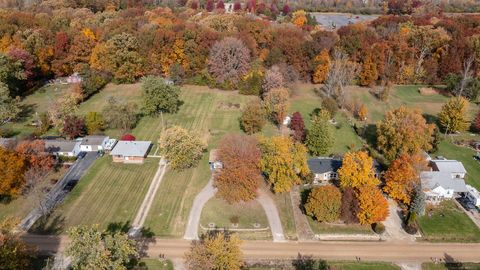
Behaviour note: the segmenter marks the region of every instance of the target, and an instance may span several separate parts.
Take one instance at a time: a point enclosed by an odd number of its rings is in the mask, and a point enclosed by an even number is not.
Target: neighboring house
[[[462,163],[455,160],[437,159],[435,160],[430,160],[429,165],[432,171],[425,171],[420,173],[422,189],[426,196],[426,200],[431,203],[435,204],[447,199],[453,199],[457,194],[467,192],[467,188],[464,179],[466,171]]]
[[[109,140],[109,137],[105,136],[85,136],[81,141],[80,150],[83,152],[93,152],[106,150],[105,149]]]
[[[213,170],[222,169],[223,167],[223,163],[220,161],[219,156],[219,150],[217,149],[212,149],[209,154],[209,162],[210,168],[213,172]]]
[[[45,144],[45,147],[46,151],[54,155],[59,156],[73,157],[77,157],[80,152],[81,152],[80,147],[81,141],[65,140],[44,140]]]
[[[338,158],[322,157],[318,157],[316,158],[312,158],[307,161],[308,166],[310,170],[314,175],[313,184],[318,185],[327,184],[332,181],[338,180],[338,170],[342,165],[342,160]],[[381,173],[381,167],[379,163],[374,159],[374,164],[375,177],[379,178]]]
[[[110,153],[114,162],[131,163],[135,163],[139,164],[143,163],[150,149],[151,145],[151,141],[118,141],[114,148]]]
[[[480,192],[475,188],[469,185],[466,185],[467,191],[465,194],[465,197],[477,207],[480,207]]]

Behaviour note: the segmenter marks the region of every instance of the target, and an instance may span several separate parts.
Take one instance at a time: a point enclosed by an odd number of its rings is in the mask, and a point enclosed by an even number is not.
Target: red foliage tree
[[[480,111],[479,111],[476,116],[474,123],[474,127],[477,132],[480,132]]]
[[[83,136],[86,134],[86,127],[84,119],[77,116],[67,116],[64,121],[62,130],[62,134],[70,139],[72,139]]]
[[[133,135],[129,134],[124,134],[121,138],[120,140],[125,141],[135,141],[136,139]]]
[[[289,14],[290,12],[290,8],[288,4],[285,4],[283,7],[282,12],[284,16],[285,14],[285,16]]]
[[[216,5],[216,9],[219,9],[224,10],[225,8],[225,6],[223,0],[219,0]]]
[[[191,8],[195,10],[198,9],[198,2],[197,1],[193,1],[191,4]]]
[[[213,11],[214,9],[214,4],[213,0],[207,0],[205,9],[209,12]]]
[[[247,9],[248,12],[254,13],[256,12],[257,4],[256,0],[248,0],[246,9]]]
[[[293,137],[295,141],[302,142],[305,140],[305,136],[306,134],[305,130],[305,126],[303,118],[300,112],[295,112],[292,116],[290,124],[290,128],[292,129],[293,133]]]
[[[237,12],[241,10],[241,3],[237,1],[236,1],[233,6],[233,11]]]
[[[344,189],[342,196],[341,217],[341,218],[344,222],[348,224],[357,223],[359,222],[357,216],[358,212],[360,211],[359,204],[354,191],[353,188],[348,187]]]

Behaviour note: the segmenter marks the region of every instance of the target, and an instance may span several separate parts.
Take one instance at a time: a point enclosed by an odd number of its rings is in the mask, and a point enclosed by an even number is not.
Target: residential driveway
[[[216,190],[213,186],[213,178],[212,176],[207,184],[202,190],[195,198],[193,202],[193,205],[190,211],[189,217],[184,236],[184,239],[190,239],[188,240],[198,239],[198,231],[201,214],[203,208],[207,201],[212,198],[216,194]]]
[[[22,220],[20,224],[20,228],[26,231],[30,229],[33,224],[46,212],[51,212],[55,207],[57,205],[62,202],[69,192],[65,188],[69,182],[78,182],[97,158],[97,152],[88,152],[82,159],[78,159],[68,170],[65,174],[45,196],[45,199]]]
[[[274,242],[284,242],[285,238],[281,222],[279,215],[278,210],[275,203],[271,197],[263,190],[259,188],[259,195],[256,200],[260,203],[264,210],[266,214],[271,230]]]
[[[391,199],[388,200],[389,208],[389,215],[384,222],[385,227],[386,231],[384,236],[387,241],[404,241],[415,242],[415,236],[409,234],[403,229],[402,225],[403,223],[400,217],[400,209],[397,205],[395,201]]]

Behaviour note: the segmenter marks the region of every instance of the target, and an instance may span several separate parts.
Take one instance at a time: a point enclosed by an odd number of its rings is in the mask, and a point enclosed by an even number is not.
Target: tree
[[[242,252],[240,248],[241,240],[234,234],[230,235],[223,232],[213,232],[201,237],[200,240],[194,240],[191,245],[190,249],[185,256],[187,269],[192,270],[202,269],[205,270],[217,270],[224,269],[235,270],[239,270],[243,267]]]
[[[54,159],[51,154],[46,151],[45,144],[44,140],[24,140],[19,142],[15,148],[16,152],[23,157],[27,170],[24,175],[25,184],[24,189],[23,187],[24,192],[34,187],[50,173],[55,163]]]
[[[294,184],[301,184],[302,177],[308,176],[309,172],[306,160],[306,149],[302,144],[293,142],[291,138],[283,136],[276,136],[278,137],[266,138],[260,138],[259,142],[262,153],[262,157],[260,163],[260,167],[269,182],[273,187],[274,192],[286,192],[290,191]]]
[[[341,198],[342,194],[338,188],[334,186],[322,186],[320,187],[313,188],[309,194],[307,201],[305,205],[306,214],[310,216],[318,221],[323,222],[332,222],[338,220],[340,215],[341,205]]]
[[[330,67],[331,63],[331,60],[329,52],[327,49],[323,49],[314,59],[314,63],[315,67],[313,75],[313,82],[317,84],[319,83],[323,83],[326,79],[329,72]]]
[[[329,122],[329,113],[323,109],[320,116],[314,116],[312,120],[312,124],[306,135],[305,144],[313,155],[323,155],[327,154],[330,149],[333,145],[334,141],[334,137],[333,130]]]
[[[290,123],[290,128],[293,132],[292,138],[297,142],[298,142],[302,143],[305,139],[306,133],[304,121],[302,116],[300,112],[296,112],[292,114],[292,115]]]
[[[272,120],[275,124],[280,125],[282,124],[285,117],[286,117],[289,105],[289,93],[287,89],[281,88],[276,88],[278,89],[273,89],[268,92],[264,97],[263,102],[267,116]]]
[[[122,141],[134,141],[136,140],[135,136],[134,136],[130,134],[125,134],[119,139]]]
[[[392,160],[399,156],[401,153],[413,154],[422,151],[429,151],[432,147],[434,128],[435,130],[434,124],[428,124],[421,114],[419,110],[407,108],[403,106],[401,107],[387,112],[383,121],[377,124],[377,147],[384,155],[388,160]]]
[[[360,210],[358,200],[357,200],[355,192],[353,188],[348,187],[343,189],[342,199],[341,204],[342,202],[341,211],[341,218],[344,222],[348,224],[357,223],[359,222],[357,216]]]
[[[420,183],[419,175],[419,171],[414,163],[416,158],[417,160],[421,159],[407,154],[402,154],[390,164],[390,165],[384,176],[385,181],[385,185],[383,189],[390,197],[403,203],[409,206],[413,195],[412,194],[414,187]]]
[[[87,68],[88,69],[83,69],[81,73],[82,77],[81,87],[83,91],[84,97],[86,99],[96,93],[104,87],[111,80],[111,76],[104,72],[99,72],[99,71]]]
[[[324,97],[322,100],[322,105],[321,107],[329,112],[330,116],[331,117],[335,117],[336,113],[338,110],[338,105],[334,98],[328,97]]]
[[[344,101],[344,87],[352,81],[357,71],[356,63],[349,61],[348,56],[344,53],[338,50],[333,53],[333,58],[331,63],[329,67],[326,79],[324,83],[323,89],[325,93],[328,97],[335,98],[342,105]]]
[[[206,148],[206,144],[201,139],[198,135],[183,128],[178,126],[174,126],[162,132],[159,141],[159,145],[164,156],[168,160],[171,167],[175,170],[181,170],[195,166],[201,158]]]
[[[360,224],[370,224],[377,223],[383,221],[388,217],[389,213],[389,208],[387,200],[384,198],[382,193],[377,187],[369,185],[365,185],[358,188],[357,195],[360,210],[357,216]]]
[[[447,103],[442,106],[442,111],[438,114],[439,122],[441,127],[446,133],[451,132],[460,132],[465,131],[469,128],[470,124],[469,120],[467,118],[468,109],[469,105],[468,100],[463,97],[454,97],[449,99]]]
[[[340,187],[345,188],[350,187],[356,189],[366,185],[371,186],[377,186],[380,182],[375,176],[373,160],[366,151],[358,151],[356,152],[349,152],[344,155],[341,168],[338,170],[338,174],[340,183]]]
[[[17,222],[13,219],[7,218],[0,222],[0,262],[1,268],[6,270],[11,269],[31,269],[31,265],[35,255],[34,249],[23,242],[20,237],[20,233],[16,231]]]
[[[0,81],[0,126],[1,126],[17,118],[21,111],[19,100],[11,98],[10,95],[9,90],[6,84]]]
[[[107,234],[101,231],[95,226],[81,226],[68,229],[68,234],[71,241],[66,248],[66,254],[72,258],[71,267],[74,269],[121,269],[127,269],[127,265],[135,261],[138,256],[134,240],[129,239],[125,233],[121,233]]]
[[[88,112],[85,119],[85,123],[87,131],[88,134],[91,135],[95,134],[103,130],[105,126],[104,120],[102,114],[97,112]]]
[[[170,85],[166,84],[163,78],[151,76],[147,76],[142,79],[142,87],[143,109],[147,114],[151,115],[155,115],[161,112],[174,113],[178,111],[180,103],[179,97],[180,93],[180,89],[178,86]]]
[[[357,115],[359,120],[364,121],[367,119],[368,110],[366,106],[364,105],[366,104],[362,104],[358,110]]]
[[[103,110],[102,114],[105,122],[109,128],[116,128],[125,131],[129,130],[134,127],[137,120],[137,108],[136,103],[123,101],[114,97],[110,97],[107,101],[107,103]]]
[[[263,92],[263,96],[271,90],[276,88],[280,88],[284,87],[285,84],[284,79],[279,67],[276,64],[266,71],[262,86]]]
[[[293,11],[292,18],[292,23],[299,27],[300,27],[304,26],[307,22],[306,12],[303,10],[298,10],[294,12]]]
[[[84,119],[77,116],[67,116],[64,121],[64,123],[61,131],[62,135],[66,136],[70,139],[75,139],[75,138],[84,136],[86,133],[86,128]]]
[[[257,190],[263,178],[259,166],[261,153],[256,139],[250,136],[234,134],[228,134],[220,141],[218,151],[219,158],[223,164],[223,168],[218,173],[214,174],[214,185],[218,190],[217,195],[229,203],[233,203],[243,201],[249,201],[257,198]]]
[[[473,125],[476,131],[479,132],[480,130],[480,111],[478,112],[477,112]]]
[[[243,131],[249,134],[260,132],[266,123],[266,119],[265,110],[260,102],[256,101],[251,101],[253,102],[248,103],[244,109],[240,118],[240,125]]]
[[[418,184],[414,186],[413,197],[412,203],[411,203],[409,211],[415,213],[419,217],[424,215],[425,213],[426,200],[426,196],[424,192],[422,191],[421,184]]]
[[[56,128],[61,129],[65,119],[68,116],[73,116],[78,110],[78,103],[80,102],[80,98],[79,93],[73,91],[62,96],[53,103],[50,107],[48,111],[49,118],[51,122]]]
[[[18,195],[22,190],[25,184],[24,174],[27,168],[25,162],[24,157],[16,152],[7,150],[0,146],[0,175],[2,175],[0,182],[0,197],[4,196],[9,197]]]
[[[362,68],[359,74],[360,84],[360,85],[365,86],[370,86],[378,79],[378,75],[377,66],[375,62],[371,53],[368,53],[366,56],[364,62],[363,60]]]
[[[247,73],[250,66],[250,51],[241,40],[233,37],[228,37],[216,42],[212,47],[208,61],[208,65],[209,71],[214,77],[219,84],[230,83],[234,85]]]

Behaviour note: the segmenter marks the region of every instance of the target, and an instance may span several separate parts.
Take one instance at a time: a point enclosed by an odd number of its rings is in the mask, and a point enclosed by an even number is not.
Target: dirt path
[[[306,217],[302,212],[299,206],[301,200],[300,197],[300,186],[295,186],[290,193],[293,212],[294,217],[295,221],[295,226],[299,241],[314,240],[315,236],[310,226]]]
[[[212,176],[207,184],[195,198],[193,202],[193,205],[190,211],[189,217],[185,233],[183,238],[191,240],[198,239],[198,231],[201,214],[202,210],[204,206],[208,201],[210,199],[214,196],[216,190],[213,186],[213,179]]]
[[[285,238],[281,222],[279,215],[278,210],[275,203],[272,198],[268,194],[268,193],[261,189],[259,189],[259,195],[256,200],[260,203],[264,210],[266,214],[271,230],[274,242],[284,242]]]
[[[129,235],[133,236],[137,236],[142,228],[149,211],[153,202],[158,189],[160,185],[164,175],[166,171],[167,165],[166,161],[162,157],[159,162],[159,167],[151,183],[147,193],[142,203],[132,224],[132,227],[129,232]]]
[[[400,210],[397,205],[396,202],[391,199],[388,200],[389,208],[389,215],[384,222],[385,228],[385,236],[381,237],[388,241],[404,241],[415,242],[415,236],[409,234],[405,232],[405,231],[402,227],[403,222],[400,217]]]

